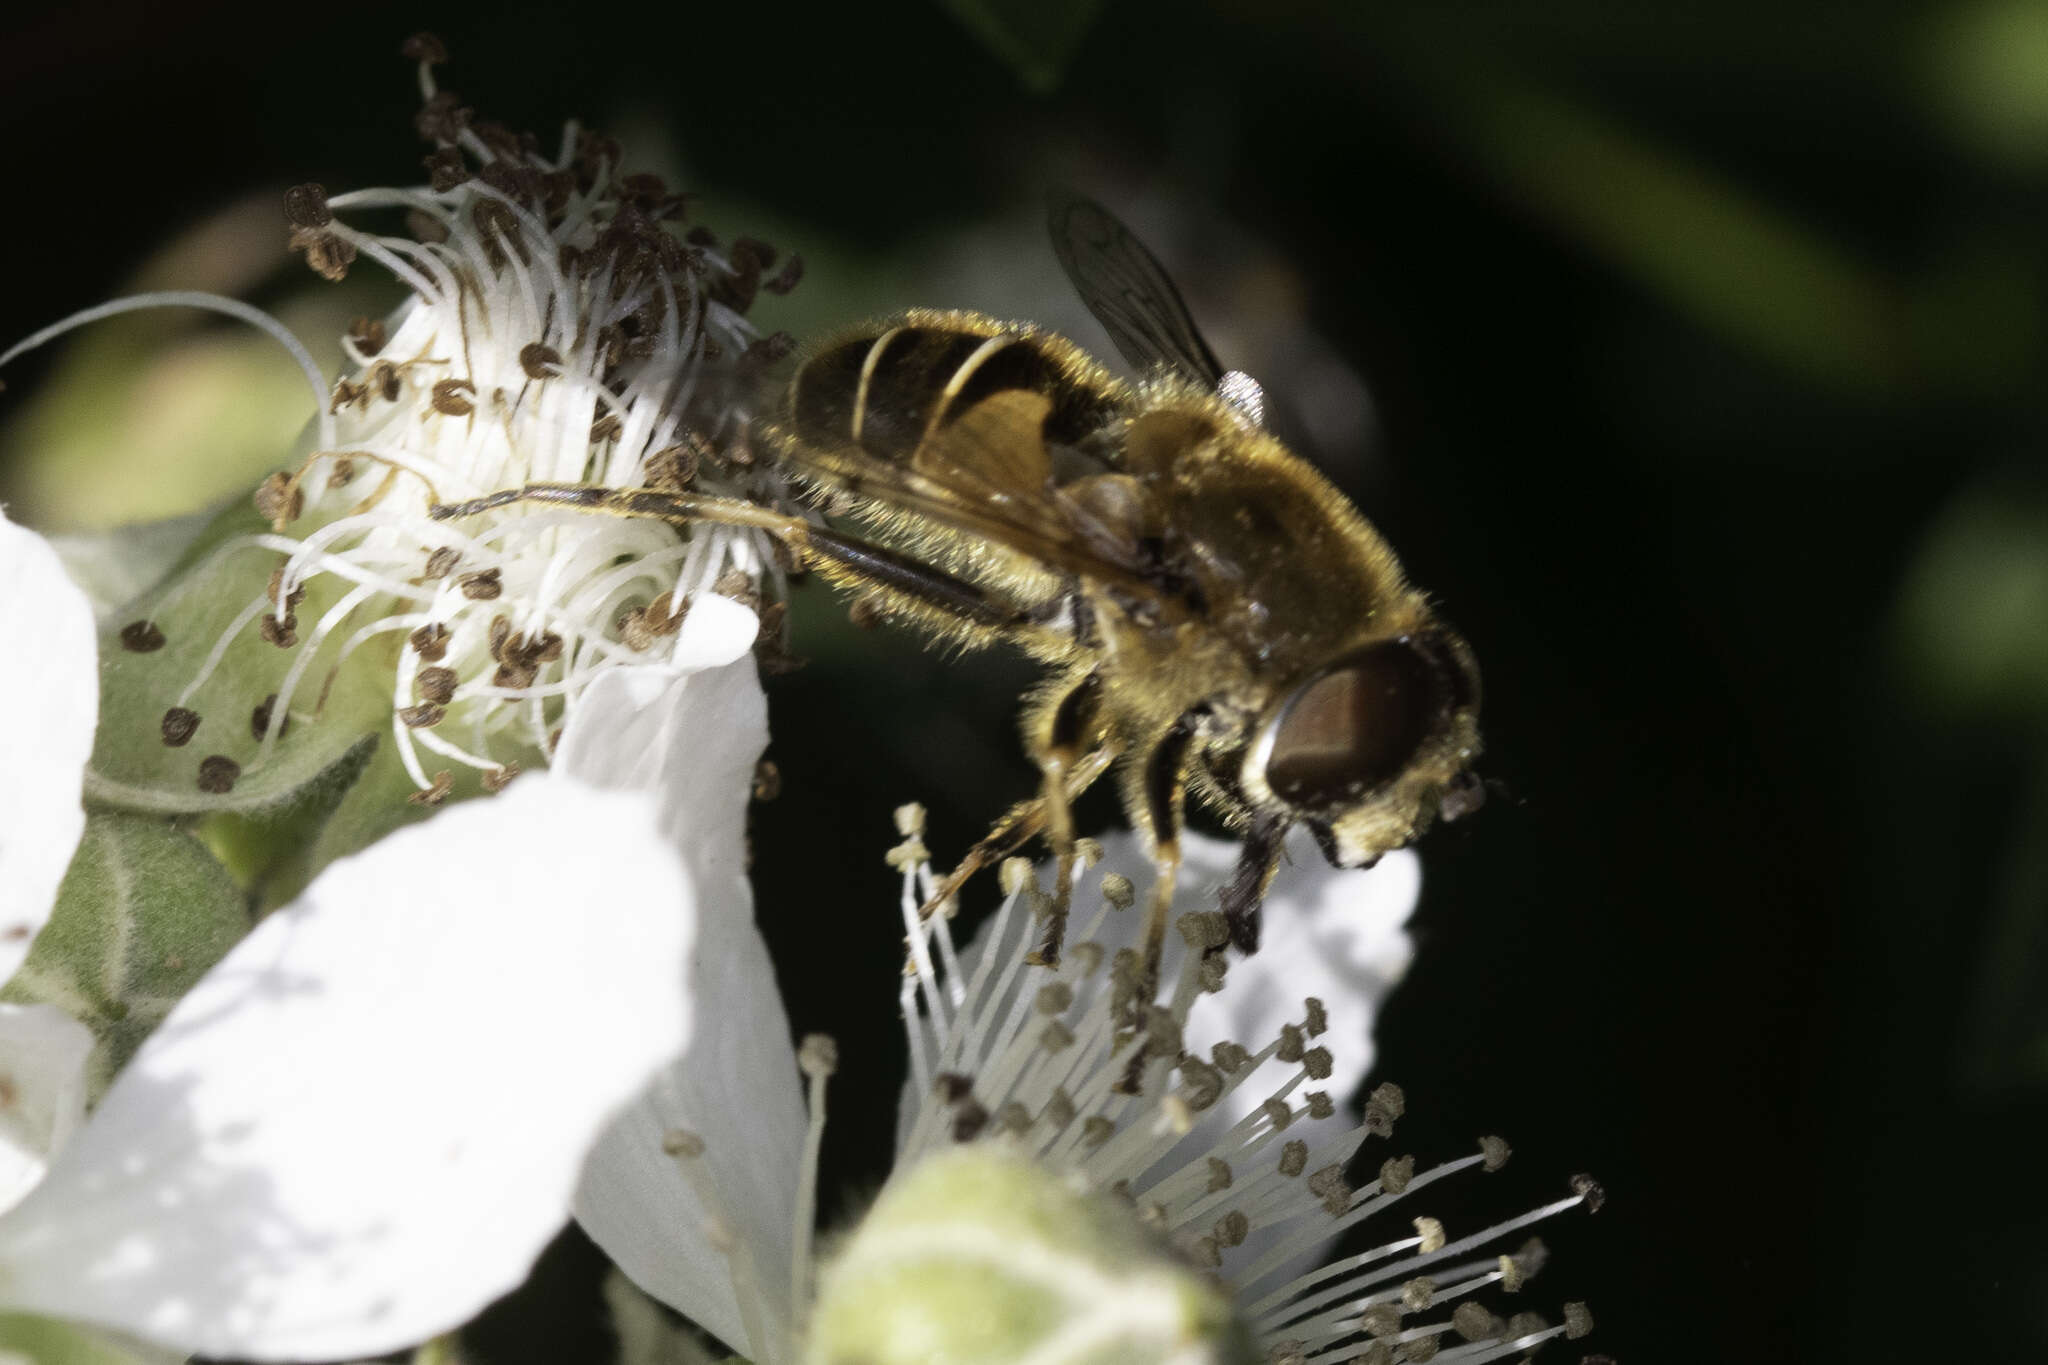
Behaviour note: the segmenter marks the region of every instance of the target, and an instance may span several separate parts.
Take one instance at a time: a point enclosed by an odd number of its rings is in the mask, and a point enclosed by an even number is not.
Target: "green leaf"
[[[1056,87],[1078,45],[1097,15],[1102,0],[942,0],[946,8],[999,59],[1008,64],[1026,87],[1041,94]]]
[[[25,1360],[36,1365],[173,1365],[186,1359],[186,1353],[123,1339],[108,1330],[28,1314],[0,1313],[0,1360]]]
[[[246,898],[223,867],[190,833],[159,820],[103,811],[89,814],[83,839],[61,886],[52,916],[39,935],[22,967],[0,992],[0,999],[18,1003],[48,1003],[63,1009],[95,1032],[98,1043],[90,1063],[91,1092],[95,1098],[182,995],[242,937],[249,927]]]
[[[378,606],[367,600],[318,640],[315,628],[352,585],[326,573],[310,578],[294,611],[298,643],[284,648],[260,633],[270,579],[284,556],[249,540],[269,528],[245,502],[205,534],[181,572],[112,617],[101,641],[101,715],[94,753],[86,772],[86,794],[96,802],[134,811],[168,815],[266,810],[305,800],[370,735],[381,731],[389,715],[389,685],[401,633],[374,636],[342,664],[341,646]],[[255,715],[269,698],[287,692],[289,723],[266,760],[261,755]],[[183,744],[166,743],[167,714],[174,708],[199,718]],[[162,645],[138,652],[124,632],[146,626]],[[209,659],[224,639],[225,649],[209,672]],[[262,603],[261,611],[235,624]]]

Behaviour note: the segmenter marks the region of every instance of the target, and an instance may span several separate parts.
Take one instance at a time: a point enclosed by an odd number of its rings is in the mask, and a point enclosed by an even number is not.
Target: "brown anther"
[[[1283,1144],[1281,1156],[1276,1169],[1283,1177],[1292,1178],[1300,1176],[1305,1169],[1308,1152],[1307,1142],[1295,1138]]]
[[[499,665],[492,675],[492,686],[515,691],[530,688],[537,677],[537,670],[522,659],[513,659]]]
[[[666,1155],[684,1159],[694,1159],[702,1156],[705,1150],[705,1144],[699,1136],[687,1129],[675,1128],[665,1132],[662,1139],[662,1150]]]
[[[1191,912],[1180,916],[1174,924],[1190,950],[1201,951],[1222,946],[1229,941],[1227,922],[1221,912]]]
[[[1290,1023],[1281,1025],[1279,1045],[1275,1055],[1279,1061],[1289,1064],[1296,1064],[1302,1062],[1306,1050],[1305,1036],[1300,1026]]]
[[[402,378],[399,368],[387,360],[379,360],[372,365],[364,381],[367,388],[371,393],[387,402],[396,402],[403,392]]]
[[[678,604],[673,591],[664,591],[653,599],[644,610],[642,617],[648,630],[658,637],[676,634],[687,614],[689,605],[687,598]]]
[[[1078,1116],[1075,1103],[1063,1086],[1055,1089],[1041,1114],[1041,1120],[1055,1131],[1064,1130]]]
[[[1594,1323],[1587,1305],[1583,1302],[1566,1302],[1563,1306],[1566,1339],[1575,1340],[1582,1338],[1593,1330]]]
[[[1326,1091],[1309,1091],[1303,1096],[1310,1117],[1319,1121],[1333,1117],[1336,1111],[1332,1097]]]
[[[1205,1235],[1195,1241],[1189,1252],[1197,1265],[1209,1268],[1219,1268],[1222,1263],[1221,1250],[1214,1237]]]
[[[1415,1160],[1411,1154],[1395,1158],[1390,1158],[1382,1163],[1379,1173],[1379,1183],[1382,1190],[1389,1194],[1399,1194],[1405,1191],[1414,1176]]]
[[[621,433],[623,424],[618,415],[614,413],[608,413],[593,422],[589,430],[588,442],[593,445],[601,444],[616,440]]]
[[[439,704],[428,702],[400,709],[395,713],[401,722],[411,728],[430,728],[439,724],[446,717],[446,708]]]
[[[1071,945],[1067,950],[1070,962],[1075,966],[1081,979],[1091,978],[1101,969],[1106,957],[1104,946],[1092,939]]]
[[[1434,1280],[1426,1276],[1416,1276],[1403,1283],[1401,1290],[1403,1307],[1408,1312],[1423,1312],[1432,1305],[1436,1287]]]
[[[303,253],[308,264],[317,274],[334,283],[344,280],[358,253],[356,245],[330,231],[316,228],[294,228],[287,243],[291,250]]]
[[[1324,1003],[1318,998],[1310,997],[1305,1000],[1306,1017],[1303,1026],[1307,1034],[1312,1038],[1321,1036],[1328,1028],[1328,1018]]]
[[[1402,1330],[1402,1310],[1391,1304],[1379,1304],[1365,1309],[1360,1316],[1358,1326],[1369,1335],[1378,1338],[1398,1335]]]
[[[284,616],[266,615],[259,618],[259,633],[265,641],[279,648],[291,648],[297,643],[296,616],[288,612]]]
[[[1597,1213],[1602,1207],[1606,1198],[1604,1187],[1591,1175],[1582,1173],[1573,1177],[1570,1182],[1571,1189],[1583,1198],[1584,1206],[1589,1213]]]
[[[1395,1365],[1396,1357],[1386,1341],[1376,1340],[1368,1343],[1364,1349],[1351,1356],[1346,1365]],[[1405,1361],[1409,1358],[1404,1350],[1401,1359]]]
[[[254,506],[259,515],[279,528],[302,515],[304,503],[303,494],[289,476],[281,472],[275,472],[265,478],[254,492]]]
[[[432,663],[445,658],[450,633],[446,626],[439,623],[429,623],[416,628],[408,637],[410,645],[422,660]]]
[[[1218,1068],[1229,1075],[1233,1075],[1248,1065],[1251,1059],[1251,1054],[1239,1044],[1226,1040],[1213,1045],[1211,1051],[1211,1059]]]
[[[979,1136],[989,1123],[990,1115],[986,1108],[971,1098],[956,1106],[951,1126],[951,1135],[955,1142],[968,1142]]]
[[[401,45],[400,54],[404,59],[430,66],[445,64],[450,58],[444,41],[431,32],[423,31],[414,34],[405,39]]]
[[[718,595],[723,596],[747,606],[751,609],[757,609],[762,599],[752,577],[743,570],[736,568],[728,568],[713,582],[712,591]]]
[[[1225,1080],[1218,1068],[1190,1053],[1182,1056],[1179,1066],[1183,1084],[1180,1096],[1192,1111],[1201,1112],[1212,1106],[1222,1096]]]
[[[201,721],[199,714],[186,708],[173,706],[165,712],[161,724],[162,742],[169,747],[181,747],[191,740]]]
[[[1229,1164],[1221,1158],[1210,1156],[1207,1160],[1208,1177],[1205,1192],[1211,1194],[1230,1188],[1233,1182],[1233,1173]]]
[[[1102,1147],[1115,1133],[1114,1123],[1105,1116],[1095,1115],[1084,1120],[1082,1139],[1083,1145],[1092,1149]]]
[[[1510,1158],[1512,1149],[1505,1139],[1497,1136],[1483,1136],[1479,1143],[1483,1158],[1482,1167],[1484,1171],[1491,1173],[1502,1169]]]
[[[1320,1046],[1307,1050],[1302,1056],[1301,1061],[1307,1075],[1314,1080],[1326,1080],[1331,1076],[1333,1069],[1333,1057],[1328,1049]]]
[[[451,701],[458,682],[458,676],[454,670],[443,666],[434,666],[421,669],[416,676],[415,684],[418,695],[426,702],[444,705]]]
[[[1481,1304],[1468,1300],[1458,1305],[1452,1316],[1452,1328],[1467,1341],[1497,1339],[1505,1335],[1505,1323]]]
[[[442,770],[435,773],[428,788],[413,792],[407,798],[409,804],[425,807],[434,807],[444,802],[452,790],[453,782],[451,773],[447,770]]]
[[[752,794],[755,801],[773,801],[781,792],[782,780],[778,766],[772,761],[764,758],[757,762],[752,783]]]
[[[821,1033],[810,1033],[802,1039],[797,1056],[800,1070],[805,1075],[813,1078],[830,1076],[837,1071],[839,1059],[838,1049],[834,1038]]]
[[[506,648],[512,637],[510,618],[501,614],[493,617],[487,629],[487,646],[490,656],[495,660],[504,661],[507,657]]]
[[[787,295],[802,279],[804,268],[801,256],[793,252],[775,277],[762,282],[761,288],[772,294]]]
[[[485,770],[481,776],[481,783],[487,792],[494,793],[501,791],[522,771],[517,763],[507,763],[501,767]]]
[[[1129,909],[1135,902],[1136,892],[1130,880],[1120,874],[1110,873],[1102,877],[1101,892],[1110,906],[1117,910]]]
[[[1507,1319],[1503,1336],[1513,1341],[1544,1333],[1550,1330],[1550,1323],[1538,1313],[1525,1310],[1512,1315]]]
[[[346,334],[349,341],[359,353],[367,357],[374,356],[382,350],[388,339],[386,325],[382,320],[358,315],[351,320]]]
[[[1350,1208],[1354,1191],[1345,1179],[1343,1165],[1334,1163],[1311,1174],[1306,1183],[1310,1191],[1322,1199],[1325,1210],[1333,1216],[1340,1216]]]
[[[332,461],[327,479],[327,488],[336,489],[344,487],[356,477],[357,469],[354,459],[346,455],[335,456]]]
[[[161,630],[153,621],[142,619],[128,623],[119,630],[119,640],[125,650],[136,653],[149,653],[160,649],[166,644],[166,638]]]
[[[955,1072],[940,1072],[933,1078],[933,1093],[942,1103],[953,1104],[969,1096],[972,1090],[972,1078],[964,1074]]]
[[[1418,1251],[1423,1254],[1431,1254],[1442,1249],[1448,1240],[1440,1220],[1426,1216],[1413,1219],[1412,1224],[1416,1230],[1419,1240]]]
[[[1046,1053],[1056,1054],[1065,1050],[1074,1044],[1075,1036],[1071,1029],[1061,1021],[1055,1019],[1048,1022],[1041,1031],[1038,1044]]]
[[[656,633],[649,625],[644,610],[629,610],[619,614],[616,623],[617,633],[622,643],[635,652],[644,652],[653,646],[657,638]]]
[[[1248,1216],[1240,1210],[1233,1209],[1223,1215],[1213,1226],[1212,1233],[1220,1246],[1227,1249],[1242,1245],[1249,1233],[1250,1227]]]
[[[1042,987],[1036,992],[1032,1006],[1043,1015],[1054,1016],[1064,1013],[1073,1004],[1074,994],[1072,986],[1064,982],[1053,982]]]
[[[470,415],[474,411],[475,405],[471,396],[476,393],[476,387],[471,380],[460,378],[450,378],[436,381],[432,386],[430,404],[434,411],[446,416],[461,417]]]
[[[502,596],[501,569],[494,567],[462,575],[457,579],[461,593],[471,600],[494,600]]]
[[[521,348],[518,358],[519,364],[528,378],[538,381],[547,379],[561,370],[562,358],[559,352],[554,348],[539,342],[530,342]]]
[[[265,738],[270,729],[278,698],[277,693],[271,693],[251,711],[251,736],[260,741]],[[281,737],[288,733],[290,728],[290,718],[288,714],[278,718],[277,735]]]
[[[288,593],[285,589],[285,565],[280,565],[273,568],[268,580],[266,595],[271,602],[288,614],[305,598],[306,591],[302,583],[293,586]]]
[[[1409,1340],[1401,1346],[1400,1359],[1413,1365],[1424,1365],[1435,1358],[1440,1348],[1440,1337],[1435,1333]]]
[[[285,220],[294,228],[305,229],[324,228],[334,220],[324,187],[316,183],[305,183],[289,188],[284,195]]]
[[[1400,1111],[1381,1102],[1376,1090],[1365,1106],[1364,1125],[1370,1134],[1383,1138],[1391,1136]]]
[[[673,491],[684,491],[694,482],[700,467],[700,455],[688,444],[679,443],[667,446],[646,456],[644,483],[651,488]]]
[[[999,1131],[1021,1136],[1031,1128],[1032,1122],[1029,1112],[1021,1102],[1011,1101],[1002,1106],[997,1112],[993,1120],[995,1128]]]
[[[225,794],[231,791],[239,777],[241,769],[237,762],[223,755],[209,755],[200,762],[197,778],[197,786],[200,791],[210,794]]]
[[[434,549],[428,556],[422,574],[422,581],[434,581],[445,577],[455,569],[462,557],[461,551],[453,547],[445,546]]]

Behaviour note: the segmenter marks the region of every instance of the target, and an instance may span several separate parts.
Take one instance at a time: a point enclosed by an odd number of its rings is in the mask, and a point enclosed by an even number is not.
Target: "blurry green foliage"
[[[1009,66],[1027,89],[1046,93],[1058,84],[1066,66],[1101,7],[1102,0],[940,0],[943,4],[990,52]]]

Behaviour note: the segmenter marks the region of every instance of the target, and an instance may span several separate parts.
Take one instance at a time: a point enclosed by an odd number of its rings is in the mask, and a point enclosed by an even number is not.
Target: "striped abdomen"
[[[824,450],[853,443],[873,458],[905,461],[926,435],[995,393],[1018,388],[1045,395],[1051,402],[1044,433],[1049,444],[1073,446],[1100,432],[1126,399],[1121,385],[1069,342],[974,314],[918,312],[872,326],[828,344],[802,366],[792,383],[789,432],[801,443]]]

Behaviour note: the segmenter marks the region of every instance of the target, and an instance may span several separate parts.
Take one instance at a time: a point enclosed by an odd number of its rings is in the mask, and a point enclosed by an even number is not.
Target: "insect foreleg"
[[[1042,796],[1014,805],[964,857],[955,869],[945,877],[920,909],[921,918],[930,918],[978,872],[1009,854],[1048,826],[1047,800]],[[1078,798],[1103,774],[1123,751],[1120,743],[1107,739],[1076,761],[1067,771],[1063,792],[1067,804]]]
[[[777,538],[806,566],[816,568],[841,586],[876,589],[910,599],[966,626],[999,629],[1017,625],[1023,618],[1019,611],[995,600],[974,585],[900,553],[777,510],[738,499],[643,488],[617,489],[589,485],[536,483],[460,503],[435,505],[429,512],[436,520],[451,520],[522,502],[551,504],[615,516],[651,518],[681,524],[703,522],[760,529]]]
[[[1220,900],[1233,945],[1248,956],[1257,950],[1262,920],[1262,903],[1276,871],[1282,851],[1287,825],[1284,819],[1263,815],[1254,817],[1229,880],[1221,891]]]
[[[1142,776],[1147,815],[1153,840],[1154,881],[1144,929],[1139,998],[1141,1006],[1152,1002],[1157,994],[1164,939],[1181,861],[1180,835],[1182,830],[1189,750],[1209,711],[1205,705],[1183,713],[1159,738],[1145,758]]]
[[[1027,960],[1035,965],[1058,966],[1071,900],[1075,854],[1075,831],[1066,787],[1067,775],[1082,758],[1087,741],[1096,728],[1096,714],[1102,686],[1099,674],[1091,671],[1080,677],[1047,711],[1030,739],[1042,772],[1042,802],[1045,808],[1048,839],[1056,860],[1055,884],[1044,936]]]

